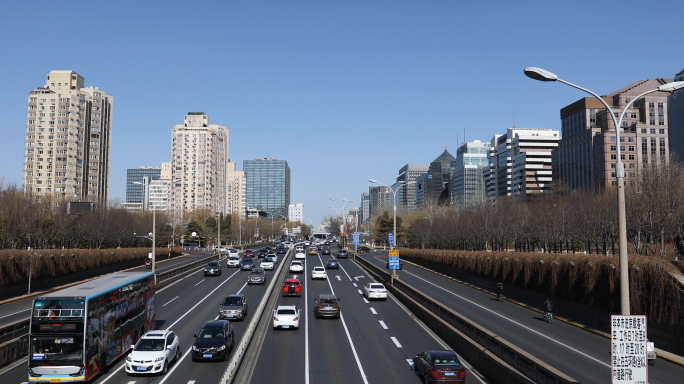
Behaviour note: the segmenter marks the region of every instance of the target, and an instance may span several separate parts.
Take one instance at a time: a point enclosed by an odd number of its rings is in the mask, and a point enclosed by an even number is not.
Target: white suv
[[[148,332],[140,338],[126,359],[125,370],[128,375],[139,374],[156,374],[154,373],[167,374],[169,365],[174,361],[178,361],[181,355],[181,351],[178,338],[176,334],[169,330],[158,330]]]

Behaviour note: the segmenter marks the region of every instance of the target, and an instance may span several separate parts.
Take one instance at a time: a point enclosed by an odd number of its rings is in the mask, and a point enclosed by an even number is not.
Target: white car
[[[265,257],[260,263],[260,267],[264,269],[265,270],[273,270],[274,268],[274,262],[272,258],[270,257]]]
[[[287,306],[281,305],[274,309],[273,310],[273,329],[282,328],[291,328],[298,329],[299,325],[300,309],[295,306]]]
[[[295,259],[306,259],[306,255],[304,251],[303,250],[301,251],[297,251],[295,254]]]
[[[380,299],[387,300],[387,291],[382,283],[369,283],[364,286],[364,296],[368,299]]]
[[[227,262],[227,267],[239,267],[240,265],[240,260],[239,256],[229,256]]]
[[[238,250],[233,248],[229,248],[227,252],[229,257],[232,256],[238,256],[239,258],[239,252]]]
[[[153,374],[157,373],[166,374],[171,363],[178,360],[181,356],[181,351],[178,338],[176,334],[169,330],[159,330],[147,332],[139,339],[126,359],[125,370],[128,375],[139,374]]]
[[[300,261],[292,261],[289,267],[290,272],[300,272],[304,271],[304,267],[302,262]]]
[[[295,249],[296,253],[297,252],[301,251],[303,254],[304,250],[304,247],[301,245],[297,245]]]
[[[324,267],[320,266],[318,266],[313,268],[311,277],[313,278],[311,279],[327,279],[327,273]]]

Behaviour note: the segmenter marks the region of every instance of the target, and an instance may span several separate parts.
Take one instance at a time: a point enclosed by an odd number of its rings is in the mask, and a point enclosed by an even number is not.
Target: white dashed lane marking
[[[402,346],[395,337],[391,337],[392,340],[398,348],[402,348]]]
[[[385,321],[380,320],[379,322],[382,327],[386,330],[388,329],[388,328],[384,322]]]
[[[372,307],[370,307],[370,311],[375,315],[377,315],[377,314],[376,310]]]

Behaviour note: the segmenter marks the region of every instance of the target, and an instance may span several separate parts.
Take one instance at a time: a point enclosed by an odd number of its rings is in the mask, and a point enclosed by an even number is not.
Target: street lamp
[[[343,203],[342,204],[342,215],[341,215],[344,221],[343,240],[343,245],[346,249],[347,243],[347,233],[346,229],[347,221],[347,216],[345,212],[346,203],[353,203],[353,200],[341,199]],[[331,198],[330,200],[337,203],[341,203]],[[333,209],[335,208],[329,207]]]
[[[546,82],[549,81],[557,81],[586,92],[590,94],[596,98],[605,106],[615,125],[617,158],[616,165],[618,212],[619,246],[619,264],[621,311],[621,315],[630,315],[628,260],[626,225],[625,195],[624,180],[625,175],[624,164],[621,159],[620,134],[622,120],[627,110],[636,100],[648,94],[659,91],[666,92],[673,92],[684,87],[684,81],[674,82],[662,85],[655,89],[644,92],[632,99],[624,108],[620,114],[619,121],[612,109],[605,100],[595,93],[589,90],[561,79],[553,73],[537,67],[528,67],[524,69],[524,74],[533,79]]]

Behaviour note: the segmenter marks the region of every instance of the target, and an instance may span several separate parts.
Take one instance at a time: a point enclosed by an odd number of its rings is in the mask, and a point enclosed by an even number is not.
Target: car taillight
[[[335,309],[338,309],[338,311],[340,307],[339,306],[338,304],[337,306],[332,307]]]
[[[464,377],[466,376],[466,372],[464,368],[463,370],[460,370],[458,374],[459,377]]]
[[[317,305],[318,310],[319,309],[323,308],[323,305]]]
[[[279,321],[277,317],[274,317],[274,321]]]
[[[298,317],[296,317],[292,320],[294,321],[298,321]]]
[[[430,370],[430,373],[433,378],[439,378],[441,376],[441,372],[438,370]]]

